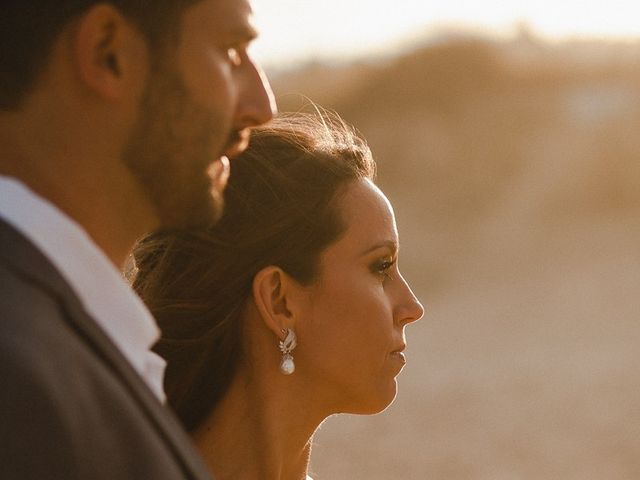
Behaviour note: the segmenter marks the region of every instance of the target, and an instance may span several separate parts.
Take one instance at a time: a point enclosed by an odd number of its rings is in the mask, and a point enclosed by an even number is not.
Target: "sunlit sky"
[[[640,2],[635,0],[378,0],[252,0],[256,23],[262,35],[253,48],[254,56],[267,65],[281,66],[313,58],[350,58],[378,52],[386,53],[415,41],[417,37],[434,36],[438,31],[468,29],[506,37],[515,31],[514,25],[524,21],[539,35],[555,40],[571,37],[603,37],[621,39],[640,37]]]

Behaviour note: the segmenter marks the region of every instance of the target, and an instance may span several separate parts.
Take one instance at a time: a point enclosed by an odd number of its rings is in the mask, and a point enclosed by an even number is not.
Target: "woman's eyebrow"
[[[361,256],[366,255],[378,249],[383,248],[388,248],[394,253],[398,251],[398,245],[396,241],[390,240],[387,240],[380,242],[373,245],[362,252]]]

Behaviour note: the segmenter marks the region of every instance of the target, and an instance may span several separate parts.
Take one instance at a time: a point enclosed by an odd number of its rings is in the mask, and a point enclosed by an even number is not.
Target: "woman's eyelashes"
[[[378,260],[372,264],[371,269],[372,273],[379,275],[383,280],[392,279],[391,275],[391,271],[395,264],[396,259],[391,257],[385,257]]]

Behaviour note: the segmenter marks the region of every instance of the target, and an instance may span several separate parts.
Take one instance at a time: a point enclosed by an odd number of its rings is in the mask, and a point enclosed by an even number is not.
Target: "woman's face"
[[[338,203],[346,228],[345,234],[322,253],[318,278],[305,292],[301,320],[296,325],[299,346],[293,353],[297,367],[295,375],[304,376],[317,399],[337,412],[362,413],[377,413],[393,402],[397,387],[395,378],[404,366],[405,326],[423,316],[423,309],[398,270],[398,235],[393,211],[389,202],[382,192],[367,179],[350,184]]]

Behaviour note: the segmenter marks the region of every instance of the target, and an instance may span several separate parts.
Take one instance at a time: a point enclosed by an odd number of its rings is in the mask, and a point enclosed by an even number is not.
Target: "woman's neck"
[[[321,415],[314,415],[313,410],[305,400],[309,392],[295,391],[290,377],[270,378],[263,377],[259,379],[240,373],[236,377],[228,392],[205,421],[193,434],[194,441],[217,480],[233,479],[238,480],[304,480],[308,466],[313,433],[325,417]]]

